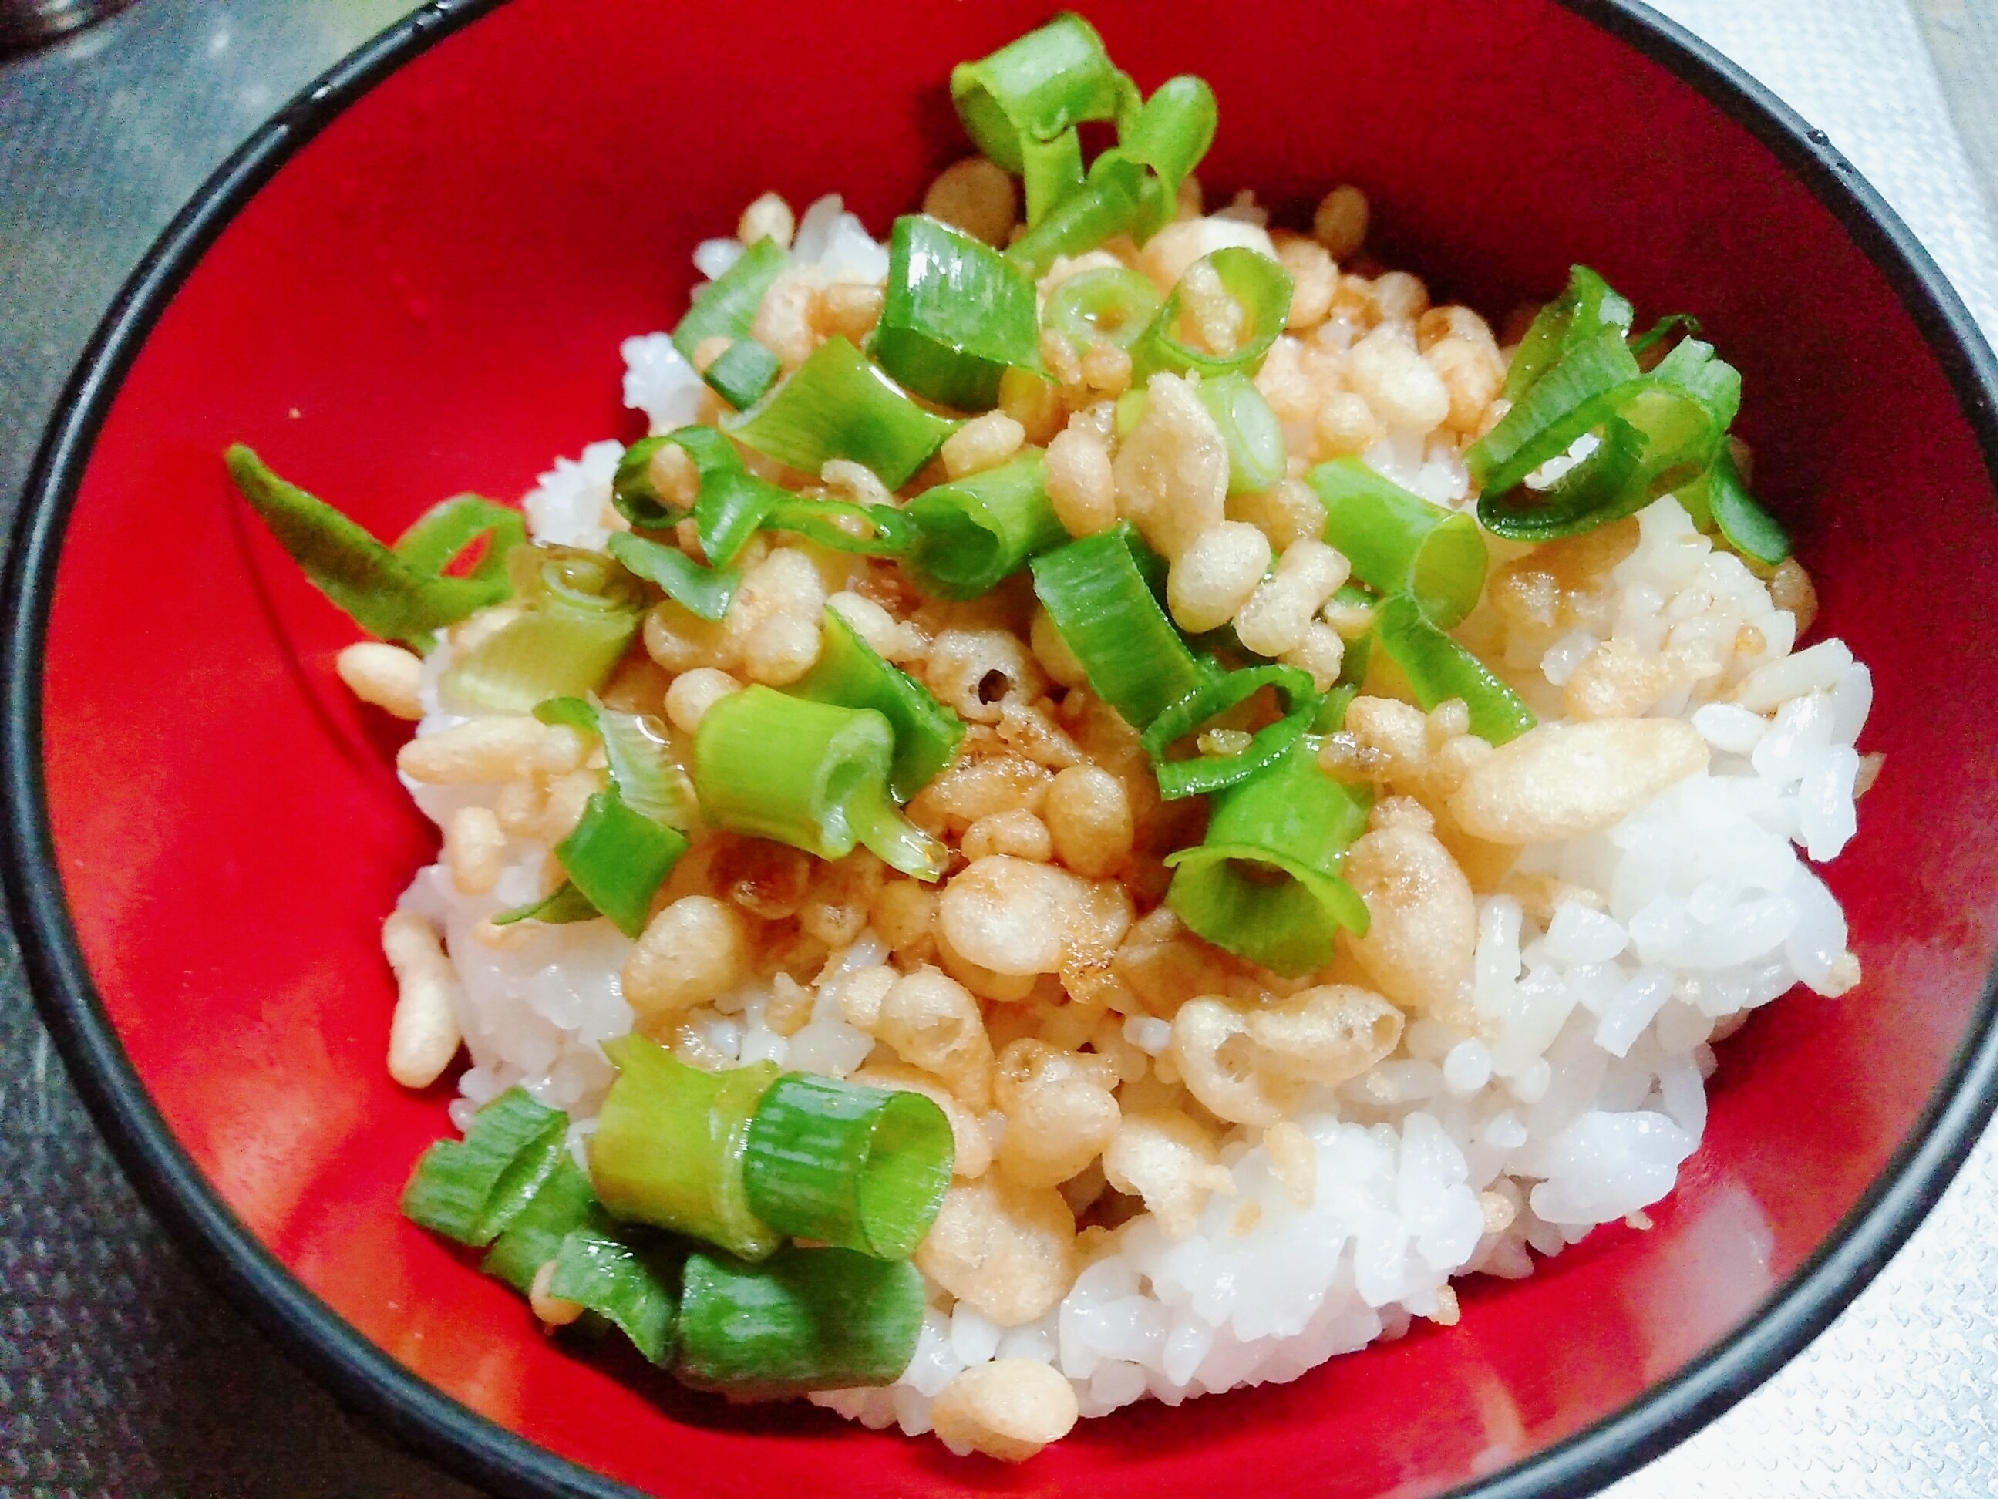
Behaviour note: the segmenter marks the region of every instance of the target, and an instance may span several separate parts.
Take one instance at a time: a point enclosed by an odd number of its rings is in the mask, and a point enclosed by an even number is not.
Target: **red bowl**
[[[433,843],[397,785],[384,725],[343,693],[328,663],[353,632],[246,518],[218,456],[239,438],[388,534],[445,493],[522,494],[551,456],[635,426],[618,404],[618,339],[671,324],[685,302],[689,250],[768,186],[798,202],[835,189],[878,231],[963,144],[942,87],[948,68],[1045,18],[1043,2],[662,7],[648,0],[435,3],[337,69],[247,144],[168,231],[102,327],[43,449],[6,593],[6,879],[42,1007],[76,1079],[148,1199],[245,1306],[345,1397],[491,1489],[513,1494],[985,1493],[1199,1495],[1240,1486],[1333,1496],[1578,1493],[1626,1472],[1737,1400],[1826,1324],[1907,1237],[1990,1114],[1998,1063],[1990,973],[1998,920],[1998,816],[1990,706],[1998,697],[1994,360],[1931,261],[1845,161],[1740,72],[1640,6],[1601,0],[1498,0],[1475,7],[1275,0],[1237,11],[1104,0],[1090,8],[1116,55],[1147,86],[1184,67],[1210,78],[1223,108],[1209,187],[1249,185],[1290,215],[1338,180],[1368,188],[1386,256],[1490,311],[1557,289],[1571,260],[1594,264],[1648,313],[1691,307],[1747,380],[1741,428],[1820,588],[1824,621],[1874,667],[1880,692],[1868,741],[1889,767],[1830,882],[1846,905],[1867,981],[1843,1001],[1792,996],[1724,1046],[1708,1135],[1648,1234],[1603,1229],[1524,1283],[1470,1284],[1462,1324],[1341,1359],[1290,1385],[1117,1414],[1016,1471],[795,1408],[733,1410],[573,1360],[537,1333],[512,1297],[397,1216],[397,1193],[416,1153],[445,1129],[444,1090],[405,1095],[381,1066],[392,989],[375,944],[379,919]]]

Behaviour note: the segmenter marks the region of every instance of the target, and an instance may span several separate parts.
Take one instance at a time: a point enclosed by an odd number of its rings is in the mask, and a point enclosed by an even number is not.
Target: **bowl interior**
[[[1211,197],[1248,185],[1293,223],[1336,181],[1369,191],[1384,257],[1496,317],[1589,262],[1650,316],[1690,309],[1747,380],[1743,420],[1763,494],[1794,525],[1823,600],[1822,624],[1873,666],[1879,699],[1863,747],[1888,756],[1853,845],[1828,877],[1847,908],[1866,982],[1841,1001],[1794,994],[1723,1046],[1708,1136],[1649,1232],[1605,1228],[1522,1284],[1471,1283],[1459,1328],[1419,1330],[1282,1387],[1120,1413],[1016,1472],[796,1408],[735,1410],[565,1357],[508,1293],[399,1218],[395,1202],[414,1156],[445,1129],[446,1090],[406,1095],[381,1064],[392,989],[376,945],[380,919],[434,842],[395,781],[391,726],[345,696],[329,660],[354,632],[299,576],[230,491],[219,453],[237,439],[384,535],[452,492],[518,497],[553,457],[639,428],[619,403],[619,339],[670,326],[684,306],[691,249],[767,187],[800,204],[837,190],[878,234],[965,145],[942,86],[950,68],[1046,18],[1041,4],[938,6],[910,0],[708,8],[623,0],[514,0],[410,62],[344,113],[247,204],[175,295],[126,380],[89,462],[62,551],[46,651],[44,761],[59,873],[103,1007],[174,1136],[249,1232],[379,1348],[469,1407],[588,1468],[658,1493],[761,1494],[788,1483],[845,1493],[1212,1494],[1252,1471],[1275,1492],[1432,1494],[1547,1448],[1671,1376],[1754,1313],[1862,1198],[1921,1113],[1976,1017],[1998,927],[1998,802],[1990,775],[1998,537],[1990,478],[1944,371],[1880,270],[1753,134],[1664,68],[1552,0],[1453,7],[1447,29],[1414,0],[1266,0],[1252,11],[1103,0],[1088,11],[1141,85],[1196,70],[1220,95],[1222,132],[1203,174]]]

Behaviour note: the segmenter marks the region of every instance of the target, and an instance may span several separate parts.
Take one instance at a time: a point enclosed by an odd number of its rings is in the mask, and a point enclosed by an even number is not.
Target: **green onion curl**
[[[1281,424],[1265,398],[1246,374],[1235,372],[1203,378],[1193,389],[1218,426],[1229,452],[1229,496],[1266,493],[1287,475],[1287,457]]]
[[[916,395],[962,410],[983,411],[996,405],[1001,377],[1008,368],[1040,369],[1035,284],[1015,265],[981,241],[924,214],[897,218],[890,237],[890,267],[883,309],[868,349],[884,371]]]
[[[1208,377],[1237,371],[1253,377],[1286,324],[1293,285],[1291,277],[1278,262],[1254,250],[1233,246],[1215,250],[1194,263],[1212,267],[1226,293],[1244,310],[1246,325],[1244,335],[1234,350],[1219,354],[1189,345],[1180,337],[1184,275],[1133,349],[1133,386],[1142,384],[1150,374],[1162,370],[1180,374],[1196,372]]]
[[[713,336],[739,340],[748,338],[758,309],[771,285],[790,263],[790,252],[770,238],[764,238],[749,246],[728,270],[697,293],[687,313],[673,332],[672,340],[679,353],[691,362],[699,345]]]
[[[1052,142],[1080,122],[1113,119],[1128,106],[1133,85],[1111,63],[1098,32],[1080,16],[1065,12],[981,60],[959,64],[951,71],[951,98],[970,136],[982,152],[1000,166],[1017,175],[1026,170],[1025,147],[1028,142]]]
[[[1308,672],[1280,665],[1262,665],[1224,673],[1216,667],[1198,688],[1163,711],[1141,735],[1141,743],[1151,756],[1162,796],[1169,800],[1216,791],[1250,777],[1284,756],[1302,739],[1316,717],[1322,701]],[[1264,687],[1274,688],[1283,700],[1283,717],[1255,732],[1248,746],[1233,755],[1200,754],[1188,759],[1167,759],[1167,750],[1227,711],[1240,705]]]
[[[1480,599],[1489,556],[1474,516],[1433,504],[1374,472],[1355,456],[1319,464],[1305,476],[1328,512],[1324,539],[1349,559],[1358,578],[1382,594],[1407,593],[1443,629],[1462,621]]]
[[[723,1255],[695,1253],[685,1262],[674,1373],[685,1384],[743,1399],[783,1397],[819,1389],[890,1385],[901,1376],[915,1354],[925,1307],[923,1277],[907,1260],[884,1261],[841,1248],[786,1248],[759,1264],[746,1264]]]
[[[277,476],[250,448],[238,443],[227,450],[226,465],[237,488],[314,586],[369,634],[428,652],[438,630],[506,599],[512,591],[508,559],[527,534],[519,512],[473,495],[461,496],[431,508],[391,547],[384,545],[338,510]],[[486,547],[476,565],[458,577],[446,569],[481,539]]]
[[[565,1114],[537,1103],[524,1089],[514,1088],[488,1103],[475,1114],[462,1141],[442,1140],[432,1144],[419,1160],[402,1197],[402,1213],[412,1221],[447,1238],[474,1247],[488,1246],[529,1206],[559,1162],[568,1121]]]
[[[723,618],[742,579],[739,570],[704,567],[676,548],[628,533],[619,532],[611,534],[608,543],[609,554],[634,575],[660,587],[667,595],[699,618],[716,622]]]
[[[455,710],[470,712],[526,712],[549,697],[583,697],[600,687],[623,657],[642,620],[646,600],[635,578],[604,553],[566,547],[522,545],[511,550],[507,561],[522,614],[451,663],[440,680],[440,697]]]
[[[1069,539],[1046,493],[1044,455],[1040,449],[1026,448],[1005,464],[929,488],[911,502],[907,513],[916,526],[916,541],[907,563],[913,579],[925,592],[947,599],[976,599],[1035,557]]]
[[[1093,341],[1102,340],[1122,349],[1129,349],[1147,328],[1163,302],[1147,276],[1124,267],[1104,267],[1080,273],[1063,282],[1051,292],[1042,311],[1042,325],[1058,333],[1078,349],[1086,350]]]
[[[838,611],[828,606],[824,613],[821,653],[811,670],[788,690],[794,696],[851,709],[868,709],[880,713],[891,726],[895,745],[890,774],[890,792],[896,801],[906,803],[954,759],[967,731],[964,722],[935,698],[925,686],[878,655]]]
[[[743,1158],[751,1117],[779,1070],[771,1061],[711,1073],[688,1065],[648,1037],[630,1034],[604,1043],[604,1053],[619,1070],[587,1146],[592,1184],[605,1209],[617,1219],[668,1229],[726,1249],[745,1259],[763,1259],[778,1248],[783,1237],[755,1215],[743,1184]]]
[[[1175,871],[1165,901],[1190,929],[1217,946],[1288,977],[1317,972],[1331,961],[1335,933],[1341,926],[1363,935],[1370,925],[1366,905],[1340,875],[1345,852],[1366,828],[1366,796],[1320,770],[1313,744],[1303,740],[1272,765],[1215,795],[1204,843],[1169,854],[1164,862]]]
[[[696,738],[694,778],[703,815],[716,826],[781,842],[828,860],[840,859],[862,844],[898,871],[929,882],[941,878],[949,850],[901,816],[888,787],[896,748],[893,727],[883,713],[803,700],[757,684],[721,699],[703,716]]]
[[[806,473],[819,474],[828,460],[840,458],[856,461],[873,471],[890,490],[899,489],[934,453],[958,423],[924,410],[845,338],[837,335],[819,346],[803,365],[750,410],[724,420],[724,429],[744,445]]]
[[[747,1135],[744,1174],[749,1203],[760,1218],[782,1233],[856,1251],[884,1260],[905,1259],[916,1250],[935,1218],[953,1174],[953,1138],[947,1117],[932,1100],[920,1093],[874,1089],[814,1074],[798,1073],[781,1076],[760,1102]]]
[[[1127,523],[1045,553],[1033,560],[1034,590],[1066,644],[1082,663],[1093,691],[1140,732],[1208,682],[1210,670],[1195,658],[1161,606],[1143,565],[1158,561]]]
[[[743,337],[730,344],[702,373],[703,380],[732,407],[741,411],[755,404],[769,389],[781,372],[781,360],[764,345],[751,338]]]
[[[1469,710],[1471,732],[1495,745],[1504,744],[1535,726],[1537,719],[1525,703],[1479,659],[1436,626],[1408,595],[1396,595],[1385,600],[1377,611],[1375,633],[1379,646],[1408,679],[1425,712],[1450,699],[1463,699]]]

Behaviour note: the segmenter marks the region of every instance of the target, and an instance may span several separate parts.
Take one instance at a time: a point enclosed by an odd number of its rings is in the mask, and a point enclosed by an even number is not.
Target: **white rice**
[[[914,1361],[892,1388],[824,1392],[811,1398],[869,1426],[929,1431],[929,1402],[959,1370],[1002,1356],[1047,1361],[1073,1381],[1084,1416],[1100,1415],[1149,1395],[1166,1402],[1296,1376],[1329,1358],[1402,1333],[1414,1316],[1456,1320],[1450,1278],[1477,1271],[1518,1278],[1598,1225],[1632,1216],[1667,1195],[1704,1130],[1712,1038],[1798,984],[1834,996],[1855,980],[1841,909],[1807,862],[1832,859],[1854,834],[1855,742],[1872,700],[1868,671],[1835,639],[1792,654],[1795,624],[1739,560],[1712,547],[1670,497],[1643,512],[1639,545],[1614,571],[1614,634],[1646,651],[1712,641],[1729,668],[1653,711],[1688,719],[1713,749],[1711,765],[1604,832],[1523,850],[1516,869],[1573,886],[1544,928],[1507,895],[1482,897],[1470,1000],[1483,1034],[1463,1035],[1431,1017],[1411,1024],[1401,1053],[1351,1083],[1314,1089],[1298,1122],[1317,1151],[1317,1189],[1308,1208],[1293,1204],[1254,1130],[1235,1128],[1222,1153],[1235,1191],[1213,1195],[1194,1235],[1173,1243],[1147,1215],[1126,1226],[1053,1311],[1029,1326],[1001,1329],[936,1288]],[[461,979],[460,1018],[471,1056],[453,1123],[513,1085],[571,1114],[580,1143],[613,1076],[601,1043],[631,1029],[618,975],[632,944],[605,922],[538,928],[504,951],[470,939],[481,917],[535,898],[547,849],[515,839],[499,886],[486,897],[458,894],[442,863],[422,871],[401,902],[441,927]],[[820,975],[810,1024],[787,1039],[762,1024],[772,989],[753,982],[693,1017],[722,1057],[847,1075],[875,1044],[840,1018],[843,973],[885,960],[886,947],[867,933]],[[618,444],[597,442],[545,475],[525,506],[538,539],[598,546]],[[626,341],[626,398],[659,432],[692,421],[701,381],[661,333]],[[797,254],[835,278],[880,279],[887,256],[834,196],[816,202],[799,223]],[[1383,446],[1368,457],[1382,471],[1442,503],[1462,503],[1469,484],[1455,455]],[[1518,667],[1545,704],[1600,640],[1576,631]],[[410,787],[437,821],[498,789]],[[1123,1034],[1140,1051],[1158,1056],[1171,1036],[1166,1021],[1135,1014]],[[703,273],[719,276],[742,250],[734,241],[707,241],[695,257]],[[456,721],[434,710],[446,649],[426,663],[427,734]]]

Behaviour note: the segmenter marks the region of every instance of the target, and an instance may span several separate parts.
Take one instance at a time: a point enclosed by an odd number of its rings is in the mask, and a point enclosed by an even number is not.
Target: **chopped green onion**
[[[1425,712],[1448,700],[1461,698],[1470,710],[1471,732],[1495,745],[1506,743],[1536,725],[1536,717],[1523,701],[1481,661],[1431,622],[1414,600],[1403,594],[1387,598],[1377,611],[1375,633],[1380,646],[1410,682]]]
[[[842,859],[861,843],[900,872],[928,881],[940,879],[949,850],[902,817],[888,791],[896,740],[889,720],[880,712],[809,701],[756,684],[720,699],[703,717],[696,737],[695,780],[703,815],[714,825],[791,845],[825,859]]]
[[[671,435],[648,436],[627,447],[612,477],[612,505],[628,523],[639,530],[662,530],[674,525],[688,513],[686,509],[672,504],[661,495],[651,476],[651,462],[661,450],[675,441]]]
[[[1653,349],[1677,332],[1696,337],[1700,330],[1699,319],[1687,314],[1674,314],[1661,318],[1643,335],[1630,337],[1629,346],[1634,357],[1642,361]]]
[[[905,215],[894,222],[890,243],[890,267],[883,309],[869,348],[885,372],[917,395],[961,410],[987,410],[997,403],[1000,379],[1007,368],[1039,369],[1036,286],[1018,267],[983,242],[926,215]]]
[[[1359,691],[1359,681],[1339,682],[1322,700],[1309,732],[1314,736],[1326,736],[1343,730],[1347,710]]]
[[[1790,557],[1791,545],[1785,529],[1748,491],[1728,444],[1723,441],[1708,472],[1707,500],[1712,519],[1727,542],[1740,554],[1770,567]]]
[[[1183,74],[1162,84],[1121,131],[1115,153],[1150,168],[1157,190],[1144,194],[1149,212],[1142,212],[1135,232],[1140,244],[1174,218],[1180,186],[1212,145],[1218,123],[1218,107],[1212,89],[1202,78]]]
[[[527,712],[545,698],[567,696],[582,697],[598,688],[620,661],[641,623],[645,601],[635,579],[606,554],[565,547],[519,546],[509,556],[509,569],[525,612],[451,664],[442,677],[439,690],[447,704],[461,711]]]
[[[592,794],[575,829],[556,846],[555,853],[572,885],[627,936],[636,938],[644,928],[652,898],[690,844],[684,834],[634,811],[614,789]]]
[[[1072,276],[1052,291],[1042,312],[1042,325],[1059,333],[1079,350],[1086,350],[1093,341],[1101,340],[1128,350],[1145,331],[1161,305],[1161,298],[1148,278],[1136,271],[1121,267],[1104,267]]]
[[[829,459],[848,458],[870,468],[890,490],[898,489],[932,456],[958,423],[925,411],[843,337],[835,336],[819,346],[801,367],[752,409],[726,421],[725,430],[743,444],[804,472],[817,475]],[[710,552],[710,558],[720,566],[724,560]]]
[[[791,531],[803,535],[828,550],[879,556],[904,556],[916,542],[916,527],[906,512],[889,505],[852,503],[843,501],[788,498],[771,509],[762,522],[764,529]]]
[[[1260,367],[1264,357],[1286,325],[1293,283],[1290,275],[1274,260],[1254,250],[1232,246],[1216,250],[1194,263],[1209,265],[1245,314],[1246,328],[1238,347],[1228,352],[1211,352],[1188,344],[1180,337],[1184,275],[1133,350],[1133,384],[1142,383],[1151,373],[1162,370],[1177,373],[1196,371],[1207,377],[1237,371],[1252,376]]]
[[[674,1230],[722,1247],[746,1259],[763,1259],[776,1249],[783,1238],[752,1212],[743,1185],[743,1154],[750,1122],[760,1099],[778,1074],[776,1064],[767,1061],[711,1073],[686,1065],[660,1044],[635,1033],[605,1042],[604,1053],[619,1070],[588,1143],[591,1179],[602,1204],[615,1218]]]
[[[1523,396],[1489,433],[1466,449],[1465,458],[1472,477],[1486,497],[1509,492],[1543,464],[1566,453],[1581,436],[1601,425],[1612,411],[1608,397],[1641,375],[1620,331],[1614,328],[1570,348]]]
[[[567,924],[596,918],[601,914],[590,900],[568,880],[564,880],[555,891],[543,899],[495,914],[490,918],[495,926],[505,926],[532,919],[549,924]]]
[[[1162,713],[1203,686],[1209,675],[1170,622],[1141,569],[1138,538],[1126,522],[1113,529],[1043,554],[1032,562],[1035,591],[1066,644],[1083,665],[1093,691],[1139,731],[1150,726]]]
[[[336,509],[275,475],[250,448],[238,443],[227,450],[226,463],[236,487],[313,584],[367,633],[427,652],[436,630],[507,598],[511,590],[508,567],[510,552],[526,538],[520,513],[475,496],[460,496],[430,510],[390,549]],[[480,537],[489,537],[484,555],[465,576],[451,576],[444,569]]]
[[[1040,222],[1050,210],[1084,185],[1086,179],[1078,131],[1071,127],[1048,141],[1026,139],[1022,147],[1023,160],[1022,175],[1025,188],[1027,223],[1030,228]]]
[[[445,572],[472,546],[484,537],[488,543],[475,565],[454,580],[476,583],[496,591],[495,603],[512,590],[506,560],[513,546],[526,540],[525,521],[520,511],[469,493],[441,502],[427,511],[398,538],[392,548],[397,559],[422,578],[443,581]]]
[[[779,508],[794,501],[793,493],[736,467],[704,474],[695,508],[696,529],[702,550],[716,568],[728,568],[751,538]]]
[[[737,411],[746,409],[762,398],[781,372],[781,360],[765,346],[752,338],[744,337],[736,340],[701,372],[704,381]]]
[[[761,1264],[744,1264],[724,1256],[695,1253],[685,1262],[674,1374],[686,1384],[740,1398],[780,1397],[821,1389],[889,1385],[899,1378],[914,1356],[926,1309],[922,1274],[907,1260],[884,1261],[840,1248],[784,1249]]]
[[[1028,448],[1003,465],[929,488],[911,502],[908,513],[916,526],[916,542],[907,562],[913,578],[925,591],[947,599],[975,599],[1025,565],[1033,557],[1065,542],[1069,538],[1046,493],[1044,455],[1040,449]]]
[[[897,801],[906,802],[953,760],[967,731],[962,719],[941,704],[923,685],[879,656],[838,611],[828,607],[824,612],[822,653],[811,670],[788,690],[797,697],[853,709],[871,709],[883,715],[893,730],[895,747],[890,776],[890,792]]]
[[[1131,84],[1111,63],[1096,30],[1078,15],[1066,13],[980,60],[954,66],[950,81],[951,97],[970,136],[984,154],[1011,173],[1024,172],[1026,142],[1050,142],[1083,121],[1115,119],[1126,104]]]
[[[658,1366],[667,1363],[676,1311],[674,1288],[682,1256],[669,1246],[640,1249],[610,1228],[589,1225],[567,1234],[554,1258],[554,1270],[547,1290],[551,1296],[577,1303],[619,1327],[648,1361]]]
[[[1281,425],[1265,398],[1247,375],[1235,372],[1202,379],[1194,390],[1214,420],[1229,450],[1229,496],[1267,492],[1287,474],[1287,457]]]
[[[1496,479],[1480,499],[1479,514],[1487,529],[1516,540],[1544,540],[1591,529],[1640,510],[1660,495],[1695,483],[1711,464],[1739,404],[1740,377],[1732,367],[1714,357],[1712,346],[1689,338],[1675,347],[1649,375],[1637,376],[1589,400],[1554,423],[1551,430],[1558,435],[1600,426],[1601,445],[1541,495],[1498,488]],[[1527,396],[1528,407],[1564,380],[1574,360],[1564,360]],[[1549,443],[1538,437],[1529,445],[1534,452]]]
[[[736,341],[748,338],[764,294],[790,263],[790,252],[770,238],[762,238],[748,248],[724,274],[696,293],[692,304],[671,337],[679,354],[692,362],[696,348],[709,337],[724,336]]]
[[[1474,517],[1435,505],[1374,472],[1355,456],[1318,464],[1306,477],[1328,511],[1325,540],[1349,559],[1357,576],[1380,593],[1408,593],[1441,628],[1451,628],[1469,613],[1480,597],[1489,558]]]
[[[1005,251],[1008,258],[1037,278],[1044,275],[1059,255],[1080,255],[1133,226],[1160,191],[1158,182],[1138,163],[1114,150],[1103,152],[1091,166],[1084,186],[1066,197]]]
[[[524,1089],[513,1088],[484,1106],[474,1117],[462,1141],[440,1140],[428,1147],[418,1163],[402,1197],[402,1212],[414,1223],[474,1248],[488,1245],[528,1207],[560,1160],[567,1123],[566,1115],[537,1103]]]
[[[1245,779],[1278,760],[1299,742],[1315,718],[1321,702],[1308,673],[1282,665],[1263,665],[1225,673],[1216,669],[1198,688],[1162,712],[1141,736],[1141,744],[1152,757],[1162,796],[1169,800],[1218,790]],[[1284,700],[1284,716],[1256,732],[1247,747],[1230,755],[1201,755],[1187,760],[1167,760],[1168,747],[1194,734],[1213,719],[1244,702],[1263,687],[1274,687]]]
[[[1219,947],[1290,978],[1314,972],[1331,962],[1335,932],[1341,926],[1363,935],[1369,927],[1368,911],[1360,896],[1339,877],[1346,849],[1366,828],[1367,806],[1360,793],[1320,771],[1312,745],[1306,740],[1265,770],[1216,794],[1204,843],[1169,854],[1164,863],[1176,870],[1165,901],[1190,929]]]
[[[480,1269],[526,1295],[541,1267],[556,1258],[569,1234],[582,1228],[609,1229],[612,1224],[600,1206],[587,1176],[563,1149],[539,1189],[494,1242],[481,1264]]]
[[[1613,291],[1599,275],[1586,266],[1573,266],[1564,295],[1543,307],[1516,350],[1501,394],[1515,406],[1559,359],[1606,334],[1622,343],[1635,315],[1630,303]]]
[[[741,580],[739,571],[704,567],[677,549],[620,531],[609,538],[608,552],[631,573],[654,584],[697,617],[711,621],[722,620]]]
[[[953,1139],[948,1119],[934,1102],[920,1093],[879,1090],[805,1072],[781,1077],[763,1097],[748,1131],[744,1170],[749,1203],[758,1216],[780,1232],[891,1260],[911,1256],[933,1223],[953,1173]]]

